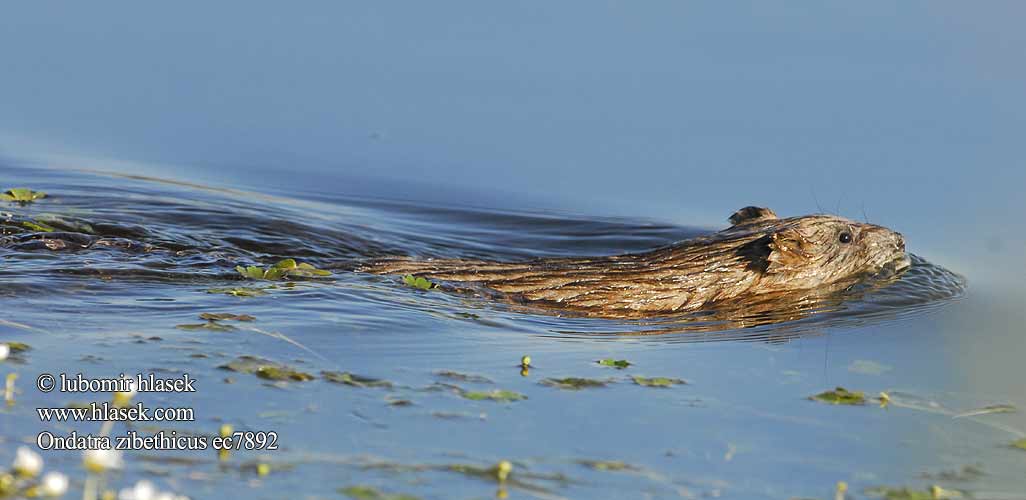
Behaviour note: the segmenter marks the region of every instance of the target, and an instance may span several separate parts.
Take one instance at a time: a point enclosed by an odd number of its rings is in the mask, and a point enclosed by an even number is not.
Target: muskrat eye
[[[851,233],[847,232],[842,232],[839,236],[839,241],[842,243],[847,244],[851,242],[852,241],[852,237]]]

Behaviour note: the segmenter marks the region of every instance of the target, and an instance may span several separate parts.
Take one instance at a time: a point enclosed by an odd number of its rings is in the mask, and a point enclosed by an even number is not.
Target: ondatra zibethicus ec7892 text
[[[367,265],[361,270],[379,274],[407,274],[452,282],[471,282],[501,293],[514,301],[573,311],[588,316],[631,317],[699,310],[720,302],[738,302],[778,294],[843,288],[873,275],[892,275],[910,267],[902,235],[886,228],[829,215],[814,215],[780,219],[768,208],[746,207],[730,216],[731,228],[643,253],[581,258],[546,258],[520,262],[503,262],[455,259],[412,260],[407,258],[383,259]]]

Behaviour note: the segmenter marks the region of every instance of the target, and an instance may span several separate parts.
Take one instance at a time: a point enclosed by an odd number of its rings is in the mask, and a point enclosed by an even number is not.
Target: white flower
[[[41,456],[24,446],[17,448],[15,457],[12,468],[15,472],[20,475],[29,477],[33,477],[39,474],[43,467],[43,460]]]
[[[9,355],[11,350],[8,344],[0,343],[0,361],[6,360]]]
[[[41,481],[40,489],[43,496],[52,497],[59,497],[65,494],[68,489],[69,484],[69,480],[67,476],[58,472],[48,472],[43,477]]]
[[[121,490],[118,495],[118,500],[155,500],[159,499],[158,492],[152,482],[144,480],[140,480],[131,488],[126,488]]]
[[[83,464],[89,470],[97,473],[112,469],[120,469],[123,464],[122,454],[120,450],[100,449],[88,449],[83,454]]]

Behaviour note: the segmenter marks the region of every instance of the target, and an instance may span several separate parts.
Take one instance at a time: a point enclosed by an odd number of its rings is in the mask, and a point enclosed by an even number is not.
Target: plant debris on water
[[[433,288],[437,288],[438,285],[422,277],[415,277],[412,275],[406,275],[403,277],[403,281],[407,286],[423,290],[429,290]]]
[[[44,198],[48,195],[43,192],[33,191],[27,188],[12,188],[0,193],[0,200],[26,203]]]
[[[621,359],[622,360],[615,360],[611,358],[607,358],[596,361],[600,365],[620,369],[624,369],[630,366],[631,364],[629,361]]]
[[[865,394],[861,391],[852,392],[842,387],[838,387],[833,390],[820,393],[809,397],[810,400],[823,402],[831,404],[844,405],[862,405],[866,403]]]
[[[965,494],[960,491],[954,490],[949,490],[933,484],[928,490],[919,490],[906,487],[897,488],[891,487],[879,487],[869,488],[864,491],[866,495],[871,497],[882,498],[886,500],[925,500],[956,499],[965,498]]]
[[[322,277],[331,275],[330,271],[317,269],[313,266],[307,263],[297,263],[293,258],[281,260],[272,266],[267,268],[262,268],[258,266],[236,266],[236,270],[245,278],[261,280],[268,280],[272,281],[284,279],[288,277]]]
[[[1011,443],[1011,447],[1026,451],[1026,438],[1022,438]]]
[[[500,402],[509,402],[527,399],[527,396],[513,391],[496,389],[491,391],[468,391],[462,390],[459,392],[462,397],[466,399],[478,401],[483,400],[488,400]]]
[[[236,287],[232,288],[213,288],[206,290],[207,293],[216,294],[223,294],[241,297],[253,297],[266,295],[268,293],[261,288],[241,287]]]
[[[179,324],[174,327],[185,330],[201,330],[203,329],[215,331],[233,331],[238,329],[233,326],[220,323],[216,321],[211,320],[203,323],[185,324]]]
[[[253,374],[264,379],[278,381],[308,381],[317,378],[311,374],[296,370],[286,365],[249,355],[244,355],[228,363],[217,367],[221,369],[243,373]]]
[[[435,373],[436,376],[459,381],[474,383],[483,383],[488,384],[493,382],[492,380],[486,377],[478,375],[460,373],[460,372],[446,370],[442,370]]]
[[[371,486],[358,485],[338,489],[338,492],[355,500],[419,500],[419,497],[403,494],[395,494],[385,493]]]
[[[577,463],[586,466],[595,470],[606,471],[634,471],[639,470],[635,467],[622,461],[596,460],[582,459],[577,461]]]
[[[666,388],[675,385],[685,385],[687,382],[681,379],[664,377],[653,377],[649,378],[635,375],[631,377],[635,384],[650,387],[655,387]]]
[[[921,477],[928,479],[934,479],[948,481],[970,481],[975,480],[986,475],[979,465],[964,465],[961,469],[955,470],[946,470],[934,474],[928,473],[923,473]]]
[[[564,378],[549,378],[543,379],[540,383],[543,385],[570,390],[579,390],[585,388],[604,387],[608,385],[608,381],[576,377],[568,377]]]
[[[322,371],[321,374],[324,379],[330,382],[357,387],[373,387],[390,388],[394,385],[387,380],[371,378],[353,374],[349,372],[326,371]]]
[[[953,418],[962,418],[989,414],[1006,413],[1013,413],[1017,411],[1015,406],[1007,404],[999,404],[997,405],[991,405],[976,409],[967,411],[953,416]]]
[[[237,321],[248,322],[253,321],[257,318],[253,316],[245,314],[221,313],[202,313],[198,316],[202,319],[209,321]]]

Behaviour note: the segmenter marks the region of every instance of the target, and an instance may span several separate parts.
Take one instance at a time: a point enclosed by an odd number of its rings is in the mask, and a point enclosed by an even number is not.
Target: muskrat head
[[[907,269],[910,265],[902,235],[881,226],[857,222],[831,215],[817,215],[779,219],[770,210],[748,207],[731,218],[736,228],[762,235],[747,245],[744,251],[751,259],[751,268],[763,272],[763,284],[776,283],[785,288],[812,288],[820,285],[855,279],[864,276],[882,274],[891,275]]]

